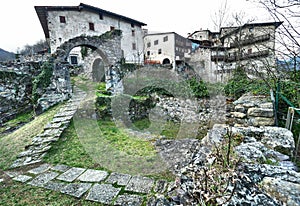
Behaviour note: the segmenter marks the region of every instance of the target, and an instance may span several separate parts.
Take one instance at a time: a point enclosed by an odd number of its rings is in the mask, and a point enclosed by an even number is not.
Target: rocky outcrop
[[[300,200],[299,196],[300,190],[300,175],[297,171],[297,169],[292,163],[288,164],[290,156],[277,151],[276,148],[286,148],[286,150],[293,151],[294,147],[293,137],[290,131],[284,128],[270,127],[230,127],[227,125],[215,125],[209,132],[207,136],[202,141],[199,147],[194,154],[189,164],[181,170],[181,174],[180,183],[176,190],[176,195],[173,194],[173,199],[177,204],[190,205],[196,205],[206,203],[212,203],[220,205],[300,205]],[[232,139],[231,144],[237,144],[234,148],[234,153],[230,154],[230,164],[223,163],[226,158],[226,153],[231,146],[227,143],[230,135]],[[210,193],[209,191],[222,191],[218,195]],[[222,156],[222,148],[225,148],[225,156]]]

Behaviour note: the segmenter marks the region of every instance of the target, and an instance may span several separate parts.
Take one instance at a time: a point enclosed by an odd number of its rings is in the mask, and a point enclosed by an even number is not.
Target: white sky
[[[0,48],[8,51],[15,52],[19,49],[21,49],[27,44],[31,45],[44,38],[44,34],[35,10],[33,6],[77,6],[81,3],[87,4],[125,16],[142,22],[148,24],[145,28],[150,31],[169,32],[175,32],[186,37],[187,33],[191,33],[201,28],[214,31],[212,20],[214,13],[219,9],[220,4],[226,0],[188,0],[184,1],[164,0],[152,0],[148,1],[134,0],[63,0],[10,0],[1,2],[0,23]],[[246,18],[256,17],[256,22],[260,22],[264,21],[266,16],[263,10],[259,11],[258,7],[246,0],[228,0],[229,11],[233,12],[244,11],[246,14]]]

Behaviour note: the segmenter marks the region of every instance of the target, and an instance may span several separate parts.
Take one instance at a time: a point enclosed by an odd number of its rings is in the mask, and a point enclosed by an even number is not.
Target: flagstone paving
[[[140,176],[132,176],[128,174],[116,173],[117,172],[109,173],[103,170],[88,169],[75,167],[69,167],[65,165],[52,165],[45,163],[27,171],[20,172],[18,173],[6,172],[9,176],[13,177],[13,180],[26,184],[43,188],[58,192],[78,198],[83,198],[89,201],[98,202],[107,205],[124,205],[139,206],[148,201],[151,206],[151,201],[156,202],[163,198],[163,201],[166,201],[163,195],[157,195],[160,194],[164,194],[172,183],[167,182],[166,180],[155,180],[152,178]]]

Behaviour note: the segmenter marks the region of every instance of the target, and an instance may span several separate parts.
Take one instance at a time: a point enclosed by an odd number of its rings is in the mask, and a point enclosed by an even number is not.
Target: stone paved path
[[[11,168],[14,168],[27,165],[36,163],[41,162],[46,153],[51,147],[51,143],[57,141],[60,137],[62,133],[69,125],[73,116],[77,110],[81,100],[87,95],[82,91],[75,87],[76,91],[71,99],[66,102],[66,103],[54,117],[51,122],[48,123],[44,128],[43,132],[34,137],[31,143],[25,147],[26,150],[20,153],[17,158],[11,166]]]
[[[85,98],[86,94],[82,91],[75,87],[75,91],[73,97],[65,103],[65,104],[49,123],[45,126],[42,133],[34,137],[31,143],[25,147],[25,151],[21,152],[11,166],[12,169],[35,164],[39,165],[32,169],[22,172],[14,172],[13,170],[4,172],[15,181],[34,186],[60,192],[64,194],[73,196],[77,198],[83,198],[87,200],[101,203],[107,205],[125,205],[138,206],[144,204],[149,206],[160,205],[172,205],[166,203],[169,201],[165,198],[167,193],[171,194],[175,187],[174,182],[170,183],[165,180],[155,180],[151,178],[142,176],[135,176],[115,172],[109,173],[107,171],[84,168],[70,167],[67,165],[51,165],[46,163],[42,164],[42,159],[51,147],[51,144],[59,139],[62,133],[69,125],[73,117],[76,112],[81,101]]]
[[[40,187],[54,191],[60,192],[77,198],[83,198],[86,200],[97,202],[108,205],[124,205],[139,206],[145,203],[150,206],[153,205],[157,205],[158,200],[159,201],[169,202],[164,196],[169,192],[174,189],[174,183],[163,180],[155,180],[149,177],[137,176],[132,176],[128,174],[116,173],[117,172],[109,173],[106,171],[100,170],[72,167],[65,165],[52,165],[45,163],[29,170],[21,172],[5,172],[15,181],[16,181],[33,186]]]

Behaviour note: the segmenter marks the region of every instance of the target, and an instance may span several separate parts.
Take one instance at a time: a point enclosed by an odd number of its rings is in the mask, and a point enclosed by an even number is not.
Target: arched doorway
[[[170,60],[167,58],[165,58],[162,63],[163,64],[170,64]]]
[[[96,58],[98,59],[95,59],[92,65],[92,78],[94,82],[105,82],[105,65],[101,58]]]

